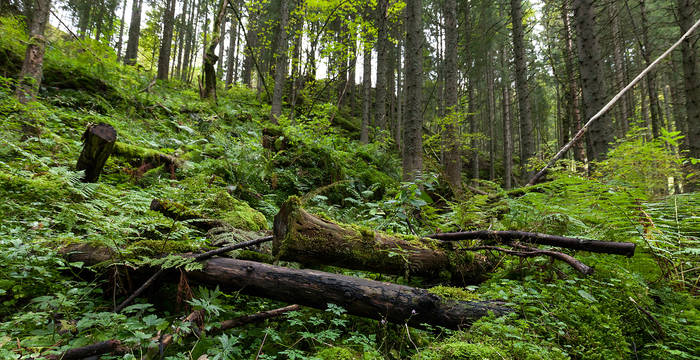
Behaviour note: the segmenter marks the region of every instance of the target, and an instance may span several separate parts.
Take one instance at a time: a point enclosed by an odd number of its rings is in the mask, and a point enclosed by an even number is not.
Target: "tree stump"
[[[92,183],[97,182],[104,166],[107,160],[112,153],[117,137],[117,131],[110,125],[101,123],[96,125],[90,124],[87,128],[82,137],[83,143],[83,148],[76,166],[77,170],[85,170],[85,175],[82,182]]]

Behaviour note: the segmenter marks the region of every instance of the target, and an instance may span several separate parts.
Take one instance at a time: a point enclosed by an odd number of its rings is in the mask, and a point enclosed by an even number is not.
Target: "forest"
[[[0,359],[387,360],[700,359],[700,0],[0,0]]]

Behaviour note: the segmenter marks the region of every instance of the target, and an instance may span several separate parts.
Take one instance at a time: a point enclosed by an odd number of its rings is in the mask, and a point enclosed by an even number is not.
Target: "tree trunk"
[[[175,10],[176,0],[168,0],[163,16],[163,33],[160,51],[158,60],[157,79],[165,81],[168,80],[169,74],[170,57],[171,53],[174,24]]]
[[[237,74],[235,74],[235,70],[237,61],[237,48],[238,32],[238,28],[236,20],[232,17],[231,22],[230,31],[229,48],[227,56],[227,64],[226,77],[225,82],[226,88],[230,88],[236,81]],[[238,0],[236,0],[233,5],[234,7],[238,7]]]
[[[459,139],[459,127],[457,123],[458,103],[458,84],[457,59],[458,36],[457,29],[457,0],[446,0],[444,5],[445,31],[445,85],[444,92],[445,106],[449,115],[447,121],[443,134],[443,148],[445,172],[447,180],[456,195],[462,192],[462,181],[461,174],[462,170],[461,153],[461,145]]]
[[[562,17],[564,29],[565,43],[565,50],[566,54],[564,58],[566,69],[568,85],[569,105],[571,113],[570,130],[571,134],[576,134],[583,125],[581,117],[579,95],[579,88],[574,65],[574,61],[575,57],[569,19],[569,13],[568,0],[565,0],[562,11]],[[574,149],[574,159],[580,162],[585,162],[586,159],[585,148],[582,142],[578,141],[573,145]],[[568,136],[565,143],[569,141]]]
[[[206,48],[203,61],[204,79],[204,88],[202,89],[201,98],[204,99],[211,98],[216,100],[216,83],[217,79],[214,65],[219,59],[215,52],[216,48],[219,44],[221,35],[221,25],[223,24],[227,10],[228,0],[222,0],[216,17],[214,21],[214,27],[212,31],[212,37]]]
[[[494,182],[495,178],[495,169],[496,147],[495,124],[495,116],[496,110],[494,88],[494,78],[492,64],[493,57],[490,50],[487,50],[486,76],[487,96],[488,100],[487,115],[489,138],[489,179]]]
[[[454,283],[473,284],[481,282],[491,267],[483,256],[470,252],[456,252],[441,247],[438,241],[410,239],[385,234],[366,229],[359,229],[350,225],[337,224],[314,216],[302,209],[298,198],[293,197],[283,204],[274,221],[275,239],[273,245],[273,255],[282,260],[300,262],[304,264],[322,264],[391,274],[420,276],[435,278],[448,273]]]
[[[618,7],[613,3],[609,5],[609,14],[611,19],[612,27],[614,61],[616,89],[622,89],[626,84],[624,74],[625,75],[623,49],[624,49],[623,40],[623,34],[620,25],[620,14],[614,10]],[[629,128],[629,119],[631,112],[627,97],[623,96],[620,100],[621,119],[619,119],[623,135],[626,134]]]
[[[141,16],[143,0],[133,0],[131,19],[129,30],[129,35],[126,52],[124,58],[124,63],[127,65],[135,65],[137,61],[140,34]]]
[[[527,59],[525,54],[522,4],[522,0],[511,0],[511,12],[513,27],[512,33],[517,93],[520,119],[520,130],[521,152],[520,160],[521,172],[523,179],[529,179],[530,173],[527,169],[528,160],[534,155],[534,137],[529,95]]]
[[[656,84],[656,71],[650,71],[645,77],[647,93],[649,100],[649,106],[651,118],[651,123],[652,137],[657,138],[660,134],[660,124],[662,116],[658,99],[658,96]],[[647,13],[645,4],[645,0],[640,0],[641,30],[642,35],[641,46],[641,50],[644,60],[646,66],[649,66],[652,62],[651,46],[648,35],[648,26]]]
[[[364,51],[363,56],[363,102],[362,119],[360,139],[360,143],[367,144],[369,141],[369,128],[371,105],[371,57],[372,53],[371,46],[364,42],[363,47]]]
[[[697,41],[700,36],[696,34],[683,42],[681,49],[684,85],[686,117],[686,124],[688,131],[687,135],[689,147],[689,156],[697,159],[700,158],[700,71],[697,64],[698,50]],[[681,33],[685,33],[693,25],[694,13],[700,12],[693,10],[698,8],[697,1],[691,0],[677,0],[679,26],[680,26]],[[700,164],[694,164],[691,170],[696,173],[696,178],[700,172]],[[691,183],[689,187],[690,192],[700,188],[700,184],[693,184]]]
[[[388,49],[389,45],[387,23],[389,0],[377,0],[377,15],[376,13],[377,35],[376,47],[377,55],[376,77],[375,110],[375,126],[382,130],[387,130],[386,106],[387,98],[386,83],[387,73]]]
[[[276,57],[277,57],[275,67],[275,80],[272,99],[271,112],[271,121],[274,125],[278,123],[278,119],[282,113],[282,107],[284,88],[286,83],[287,67],[287,57],[288,45],[287,26],[289,14],[289,0],[281,0],[279,28],[277,34],[278,47]]]
[[[242,72],[242,82],[250,88],[252,88],[252,74],[254,66],[254,58],[255,54],[253,53],[257,47],[257,42],[258,38],[257,31],[257,22],[256,13],[251,9],[249,9],[249,15],[247,25],[248,29],[247,30],[245,39],[246,41],[246,48]]]
[[[406,48],[405,55],[406,73],[405,77],[406,87],[406,118],[403,126],[404,134],[404,146],[402,159],[403,171],[403,180],[408,181],[413,181],[422,174],[423,164],[422,129],[423,125],[422,105],[423,75],[423,45],[424,39],[422,17],[422,0],[408,0],[405,7],[406,19]]]
[[[87,128],[82,137],[83,143],[83,148],[76,165],[77,170],[85,170],[85,175],[82,182],[92,183],[97,182],[104,166],[107,160],[113,151],[117,136],[116,130],[110,125],[101,123],[97,125],[92,125]]]
[[[32,15],[30,29],[30,34],[31,38],[27,47],[24,59],[20,73],[16,90],[16,95],[19,101],[24,104],[34,100],[40,88],[43,75],[43,66],[46,42],[44,33],[48,20],[51,7],[51,0],[37,0]]]
[[[122,57],[123,38],[126,7],[128,0],[124,0],[123,2],[122,9],[121,21],[120,22],[119,37],[117,45],[117,61],[120,61]]]
[[[573,0],[575,27],[576,31],[582,84],[583,104],[586,119],[592,118],[605,104],[604,78],[603,74],[599,43],[595,26],[595,13],[592,0]],[[589,160],[595,160],[599,161],[604,159],[609,148],[609,144],[613,139],[613,133],[609,115],[605,114],[592,124],[588,132],[588,137],[591,151],[588,155]]]
[[[502,96],[503,114],[503,127],[504,175],[504,188],[509,191],[512,187],[512,155],[513,149],[511,128],[511,100],[509,70],[504,58],[505,58],[505,47],[502,47],[500,53],[500,62],[502,74],[501,73],[503,92]]]

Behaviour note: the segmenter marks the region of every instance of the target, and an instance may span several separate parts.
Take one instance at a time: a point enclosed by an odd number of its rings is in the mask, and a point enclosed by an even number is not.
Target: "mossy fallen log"
[[[391,235],[352,225],[334,223],[308,213],[302,208],[300,198],[291,197],[282,206],[274,221],[274,232],[273,255],[282,260],[300,262],[306,264],[321,264],[400,275],[407,274],[433,278],[448,275],[454,283],[479,283],[493,267],[483,255],[467,251],[450,251],[451,246],[436,240],[405,236]]]
[[[167,166],[168,169],[174,177],[175,170],[181,166],[183,161],[176,157],[157,150],[147,148],[120,142],[116,142],[114,146],[114,151],[113,155],[125,159],[135,166],[146,166],[153,168],[163,165]]]
[[[427,290],[389,283],[318,271],[293,269],[242,260],[223,258],[213,258],[205,262],[202,270],[185,272],[188,279],[249,295],[267,298],[325,310],[329,302],[347,309],[348,314],[419,327],[425,324],[453,329],[466,328],[478,319],[491,313],[503,315],[513,311],[497,302],[487,301],[466,301],[448,300]],[[111,250],[87,245],[80,246],[76,245],[66,248],[63,252],[68,261],[81,261],[88,265],[93,265],[117,256]],[[162,278],[175,282],[179,279],[179,272],[173,270],[164,272]],[[143,268],[133,271],[149,273],[154,269]]]
[[[210,219],[205,216],[178,203],[173,201],[158,199],[153,199],[150,206],[150,210],[162,213],[165,216],[178,221],[186,221],[190,225],[205,232],[215,228],[220,228],[231,227],[222,221],[214,219]]]
[[[112,153],[117,137],[117,131],[110,125],[101,123],[99,124],[92,124],[87,127],[82,137],[83,143],[83,147],[76,166],[77,170],[85,170],[84,182],[92,183],[97,182],[104,166],[107,160]]]

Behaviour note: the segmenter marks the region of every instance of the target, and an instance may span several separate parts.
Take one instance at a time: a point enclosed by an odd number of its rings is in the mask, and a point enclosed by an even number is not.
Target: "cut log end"
[[[84,182],[97,182],[105,164],[110,155],[112,154],[117,137],[117,131],[110,125],[102,123],[95,125],[89,125],[84,133],[82,137],[83,143],[83,147],[76,166],[77,170],[85,170]]]

